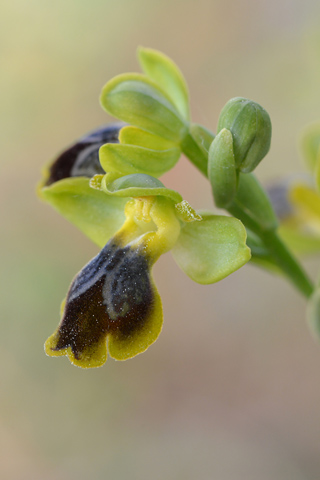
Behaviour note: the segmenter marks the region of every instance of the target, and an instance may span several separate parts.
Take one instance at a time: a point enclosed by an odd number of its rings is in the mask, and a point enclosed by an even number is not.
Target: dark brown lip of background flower
[[[45,182],[45,186],[49,186],[58,181],[67,178],[78,176],[82,176],[90,178],[96,174],[103,174],[105,173],[100,164],[99,157],[99,148],[106,143],[120,143],[118,138],[120,129],[125,125],[117,123],[104,126],[88,134],[81,138],[75,143],[60,154],[49,167],[49,175]]]

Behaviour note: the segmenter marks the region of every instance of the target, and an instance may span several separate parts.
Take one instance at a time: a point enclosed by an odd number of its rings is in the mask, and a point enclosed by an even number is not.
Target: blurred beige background
[[[231,1],[227,0],[117,0],[28,0],[2,0],[0,10],[1,73],[0,78],[1,165],[0,372],[0,478],[4,480],[125,480],[212,480],[314,480],[320,478],[320,347],[313,342],[305,324],[305,302],[287,283],[249,265],[213,287],[196,285],[181,273],[169,253],[159,260],[153,273],[164,302],[165,327],[158,341],[144,354],[124,363],[109,360],[104,367],[90,372],[75,368],[64,358],[46,358],[42,343],[58,324],[60,303],[74,274],[98,251],[85,237],[34,196],[42,165],[77,137],[110,120],[97,103],[102,84],[118,73],[138,70],[134,49],[139,45],[161,49],[178,63],[190,84],[193,119],[215,130],[220,109],[231,96],[246,96],[260,102],[271,115],[274,130],[272,150],[256,173],[265,181],[304,169],[297,147],[298,133],[306,123],[320,119],[320,8],[318,0]],[[208,184],[184,159],[163,181],[177,190],[196,208],[213,208]],[[319,257],[305,262],[313,277],[320,266]]]

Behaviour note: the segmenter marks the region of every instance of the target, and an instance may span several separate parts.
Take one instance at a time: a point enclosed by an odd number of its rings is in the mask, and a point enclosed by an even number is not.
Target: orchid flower
[[[102,249],[74,278],[62,307],[61,322],[55,333],[46,340],[45,351],[49,356],[67,355],[73,364],[85,368],[101,366],[106,361],[107,353],[116,360],[125,360],[145,351],[157,338],[162,328],[163,318],[161,300],[152,277],[152,266],[161,254],[171,250],[178,264],[194,281],[205,284],[217,282],[242,266],[250,259],[250,251],[246,244],[246,231],[239,220],[206,212],[196,213],[177,192],[164,187],[160,180],[147,174],[139,173],[124,175],[113,172],[105,174],[97,159],[102,142],[118,141],[119,125],[110,125],[88,135],[62,153],[45,171],[39,190],[39,195],[81,230]]]

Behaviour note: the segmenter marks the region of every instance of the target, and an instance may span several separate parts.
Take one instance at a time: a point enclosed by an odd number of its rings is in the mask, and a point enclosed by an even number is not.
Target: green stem
[[[201,173],[207,177],[208,175],[207,171],[208,167],[208,157],[199,146],[189,132],[184,138],[180,144],[182,151],[189,159]]]
[[[229,213],[243,222],[245,226],[251,230],[259,236],[268,250],[271,257],[286,276],[305,297],[309,298],[315,288],[303,269],[282,241],[277,234],[276,230],[265,230],[247,213],[240,206],[234,203],[228,209]],[[207,177],[207,167],[208,159],[204,152],[200,148],[192,136],[189,133],[184,139],[181,146],[183,152],[196,167]]]
[[[309,298],[314,289],[312,282],[300,265],[279,237],[276,230],[263,230],[260,225],[238,206],[234,203],[228,210],[231,214],[242,221],[246,227],[259,236],[268,250],[271,257],[276,263],[281,270],[303,295]]]
[[[309,298],[313,292],[314,286],[302,268],[282,241],[276,231],[267,231],[265,232],[261,232],[261,238],[267,246],[272,256],[276,260],[277,264],[289,279],[306,298]]]

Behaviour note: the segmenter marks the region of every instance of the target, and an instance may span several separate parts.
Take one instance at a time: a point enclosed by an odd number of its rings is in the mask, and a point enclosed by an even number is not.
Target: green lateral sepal
[[[124,209],[126,199],[108,196],[102,191],[95,190],[89,186],[90,178],[80,177],[74,177],[61,180],[47,187],[39,189],[39,195],[41,199],[49,203],[63,216],[77,227],[96,244],[101,247],[109,240],[121,226],[125,220]]]
[[[187,223],[181,228],[181,232],[177,242],[172,251],[174,258],[181,269],[194,281],[201,284],[209,284],[217,282],[221,280],[241,267],[251,259],[250,250],[246,244],[246,231],[242,223],[238,220],[232,217],[220,216],[205,212],[200,212],[203,221],[197,222]]]

